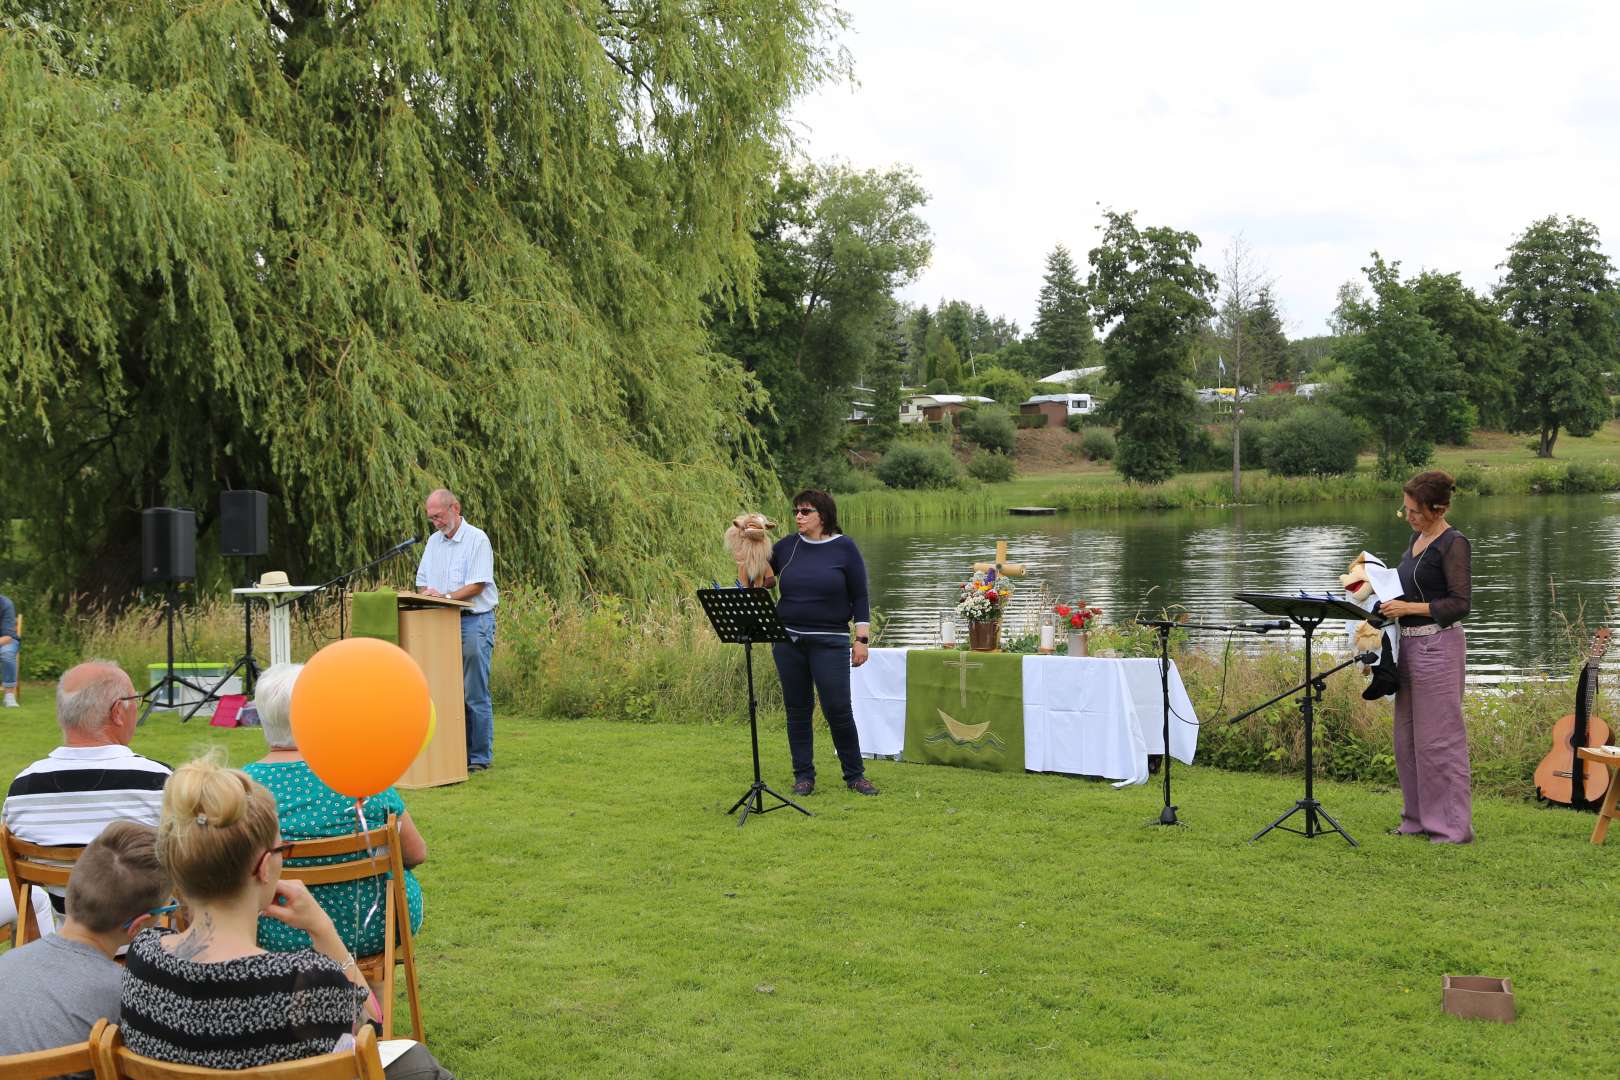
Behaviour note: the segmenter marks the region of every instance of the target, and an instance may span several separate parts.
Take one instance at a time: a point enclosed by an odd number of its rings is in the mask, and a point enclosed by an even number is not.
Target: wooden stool
[[[1617,797],[1620,793],[1620,747],[1579,747],[1578,754],[1583,760],[1607,766],[1609,773],[1609,783],[1606,795],[1598,812],[1598,818],[1591,836],[1591,843],[1599,845],[1603,844],[1610,820],[1620,819],[1620,813],[1616,810]]]

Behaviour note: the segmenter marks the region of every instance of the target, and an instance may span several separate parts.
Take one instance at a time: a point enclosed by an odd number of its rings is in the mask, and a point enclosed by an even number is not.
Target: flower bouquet
[[[1058,603],[1053,610],[1058,617],[1059,623],[1068,630],[1068,656],[1085,656],[1088,652],[1087,630],[1101,613],[1101,609],[1088,606],[1083,599],[1071,604]]]
[[[1000,621],[1015,588],[1003,578],[999,578],[993,568],[974,575],[973,579],[961,585],[961,597],[956,607],[957,614],[969,622],[971,648],[980,651],[994,651],[999,637]]]

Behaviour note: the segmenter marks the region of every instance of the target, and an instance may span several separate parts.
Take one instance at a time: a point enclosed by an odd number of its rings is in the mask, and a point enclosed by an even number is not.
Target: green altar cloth
[[[390,589],[381,589],[370,592],[356,592],[353,596],[351,637],[368,637],[379,638],[398,645],[399,637],[398,593]]]
[[[1022,668],[1023,656],[1006,654],[913,649],[906,654],[906,704],[904,760],[1021,773],[1025,767]]]

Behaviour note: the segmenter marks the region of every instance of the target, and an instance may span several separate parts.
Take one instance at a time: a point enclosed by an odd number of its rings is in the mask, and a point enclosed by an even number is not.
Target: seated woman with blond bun
[[[354,800],[331,789],[309,768],[293,736],[290,717],[293,687],[303,664],[276,664],[267,669],[257,681],[255,700],[269,752],[258,762],[247,765],[244,771],[271,792],[278,802],[282,837],[294,841],[343,836],[359,831]],[[338,928],[345,943],[356,956],[372,956],[384,950],[384,924],[377,886],[370,881],[354,881],[315,886],[310,890]],[[367,829],[383,829],[389,812],[398,816],[402,859],[405,868],[417,867],[427,859],[427,846],[395,789],[390,787],[362,802]],[[301,931],[268,917],[260,922],[259,943],[273,952],[309,947],[309,939]],[[420,928],[423,917],[422,890],[409,868],[405,874],[406,899],[413,934]],[[310,860],[310,866],[366,857],[358,855]]]
[[[300,881],[281,881],[282,841],[275,798],[249,776],[205,758],[180,767],[166,784],[157,838],[157,859],[190,912],[187,931],[149,930],[137,936],[128,951],[119,1024],[125,1043],[134,1053],[173,1063],[239,1070],[329,1053],[352,1045],[352,1037],[375,1011],[375,1002],[353,957],[328,916]],[[261,914],[308,934],[313,947],[292,952],[268,953],[256,943]],[[450,1078],[425,1049],[417,1044],[386,1069],[391,1080]]]

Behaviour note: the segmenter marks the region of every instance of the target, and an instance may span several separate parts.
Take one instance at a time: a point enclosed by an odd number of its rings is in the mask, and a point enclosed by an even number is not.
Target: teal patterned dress
[[[359,831],[353,800],[328,788],[303,761],[247,764],[244,771],[276,797],[283,840],[294,841],[341,836]],[[373,955],[384,951],[384,875],[378,879],[313,886],[311,893],[332,919],[342,940],[355,956]],[[268,951],[285,952],[312,947],[307,933],[261,915],[258,928],[258,945]],[[404,803],[393,787],[364,800],[363,813],[368,828],[384,829],[388,813],[403,816]],[[411,930],[418,931],[423,917],[422,891],[412,871],[404,872]],[[287,861],[291,866],[331,864],[368,856],[362,855]],[[376,911],[365,920],[375,903]]]

